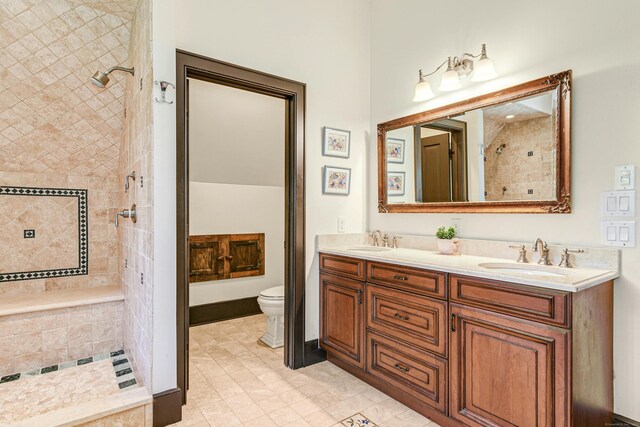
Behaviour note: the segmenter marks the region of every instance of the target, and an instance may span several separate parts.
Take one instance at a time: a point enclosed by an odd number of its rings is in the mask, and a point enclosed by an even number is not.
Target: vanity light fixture
[[[453,91],[461,88],[460,80],[471,76],[471,81],[477,82],[489,80],[495,78],[497,74],[494,67],[493,61],[487,57],[486,50],[486,45],[482,43],[481,53],[476,55],[464,53],[459,57],[450,57],[441,64],[431,73],[427,74],[423,74],[422,69],[419,70],[419,80],[415,88],[414,102],[419,102],[428,100],[435,96],[430,84],[425,78],[434,74],[447,64],[447,68],[442,77],[438,91]],[[480,58],[475,63],[474,58]]]

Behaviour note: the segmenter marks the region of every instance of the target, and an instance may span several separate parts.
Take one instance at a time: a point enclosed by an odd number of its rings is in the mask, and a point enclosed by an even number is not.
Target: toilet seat
[[[272,300],[270,301],[284,300],[284,286],[277,286],[270,288],[266,289],[260,292],[259,297],[264,300]]]

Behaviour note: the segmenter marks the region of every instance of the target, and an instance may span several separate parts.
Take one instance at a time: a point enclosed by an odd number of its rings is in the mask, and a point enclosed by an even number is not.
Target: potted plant
[[[445,227],[443,226],[438,228],[436,233],[438,250],[443,254],[450,255],[459,254],[459,241],[454,239],[457,231],[455,227]]]

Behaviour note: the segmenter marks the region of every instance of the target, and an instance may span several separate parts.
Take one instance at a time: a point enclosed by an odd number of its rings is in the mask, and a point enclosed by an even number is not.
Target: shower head
[[[93,84],[100,88],[105,88],[110,80],[108,76],[111,72],[116,71],[122,71],[130,73],[132,75],[134,75],[134,68],[128,68],[117,66],[110,68],[105,72],[97,71],[90,79]]]

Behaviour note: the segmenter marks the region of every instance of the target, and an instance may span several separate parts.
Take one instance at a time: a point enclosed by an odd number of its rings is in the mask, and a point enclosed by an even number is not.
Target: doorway
[[[187,398],[189,363],[189,280],[190,259],[189,255],[190,213],[189,209],[190,195],[189,181],[190,173],[190,144],[189,121],[190,81],[200,83],[211,83],[224,87],[263,95],[283,101],[284,127],[284,285],[285,290],[284,337],[284,364],[288,367],[294,369],[304,366],[304,315],[305,266],[304,251],[305,246],[304,223],[305,219],[304,172],[305,84],[178,50],[176,54],[177,76],[176,92],[177,120],[177,254],[177,334],[178,386],[182,391],[183,405]],[[243,160],[229,158],[229,163]]]
[[[415,173],[416,202],[463,202],[468,201],[468,197],[466,165],[467,160],[466,123],[461,121],[446,119],[427,125],[415,126],[414,130],[416,174]]]

